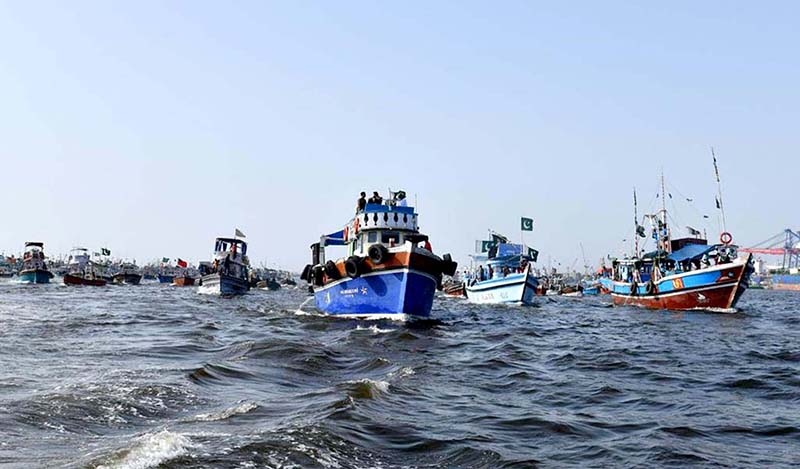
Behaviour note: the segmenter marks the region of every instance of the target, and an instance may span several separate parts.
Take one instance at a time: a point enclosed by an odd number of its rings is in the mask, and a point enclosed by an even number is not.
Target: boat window
[[[377,242],[377,232],[376,232],[373,231],[368,233],[368,243],[373,243]]]
[[[386,244],[390,244],[390,240],[393,240],[395,244],[400,244],[400,233],[398,232],[392,231],[382,232],[382,237],[381,242]]]

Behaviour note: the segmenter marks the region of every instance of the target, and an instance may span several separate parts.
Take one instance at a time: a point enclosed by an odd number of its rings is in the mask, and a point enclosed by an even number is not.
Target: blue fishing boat
[[[639,238],[647,238],[645,226],[638,221],[636,195],[634,191],[635,246],[633,256],[612,262],[613,278],[602,280],[603,288],[609,290],[615,305],[634,305],[652,309],[689,310],[697,309],[726,311],[733,310],[748,286],[750,276],[754,270],[752,255],[739,256],[731,234],[723,230],[718,244],[709,245],[699,231],[687,226],[690,237],[674,239],[666,208],[664,179],[662,174],[661,183],[662,208],[656,213],[644,215],[644,221],[651,224],[651,236],[656,245],[653,251],[641,254],[639,247]],[[716,201],[724,219],[721,190]],[[719,180],[716,162],[714,157],[715,171]]]
[[[53,274],[48,270],[43,249],[43,243],[39,242],[26,242],[25,247],[25,251],[23,255],[22,267],[18,274],[19,281],[23,283],[42,284],[48,283],[53,278]]]
[[[336,316],[373,318],[384,317],[401,319],[429,317],[436,290],[441,288],[443,275],[454,275],[457,265],[447,253],[441,257],[433,253],[428,236],[420,233],[418,227],[418,216],[413,207],[407,206],[402,192],[392,194],[386,202],[381,198],[365,204],[346,225],[343,230],[324,236],[312,246],[312,263],[306,266],[300,278],[311,283],[317,308],[325,313]],[[326,260],[326,247],[339,246],[346,250],[346,255],[336,260]]]
[[[233,238],[220,237],[216,239],[214,259],[210,265],[201,263],[201,287],[197,290],[201,293],[224,296],[233,296],[243,294],[250,290],[249,279],[250,268],[247,253],[247,242],[237,238],[243,235],[237,229],[237,236]]]
[[[510,243],[506,237],[493,233],[494,242],[487,255],[472,255],[473,261],[481,264],[471,274],[465,288],[467,299],[471,302],[481,304],[511,303],[526,304],[533,304],[539,282],[532,269],[531,263],[536,261],[539,252],[522,245]]]

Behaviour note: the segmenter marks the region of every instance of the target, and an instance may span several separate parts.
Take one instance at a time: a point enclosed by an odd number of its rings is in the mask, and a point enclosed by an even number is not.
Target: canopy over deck
[[[689,260],[697,260],[717,247],[700,244],[689,244],[672,253],[668,257],[668,259],[678,262],[683,262]]]

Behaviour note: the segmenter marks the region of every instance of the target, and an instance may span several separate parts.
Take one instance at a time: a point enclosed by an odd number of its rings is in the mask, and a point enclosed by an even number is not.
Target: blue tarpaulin
[[[716,248],[715,246],[702,245],[698,244],[690,244],[670,254],[667,258],[677,262],[684,262],[684,261],[697,259]]]
[[[502,243],[498,245],[497,257],[518,256],[522,254],[522,245],[518,244]]]
[[[344,230],[342,230],[337,232],[326,235],[324,245],[329,246],[343,246],[346,244],[344,238]]]

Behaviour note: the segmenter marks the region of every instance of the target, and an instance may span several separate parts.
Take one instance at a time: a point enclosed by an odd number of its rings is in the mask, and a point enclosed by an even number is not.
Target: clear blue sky
[[[800,109],[800,5],[796,2],[307,2],[36,2],[0,2],[0,168],[3,203],[0,250],[18,251],[27,239],[43,239],[52,254],[78,244],[110,247],[115,253],[142,261],[160,257],[207,258],[215,236],[241,229],[249,236],[252,258],[299,270],[309,257],[308,247],[321,233],[344,226],[360,190],[399,188],[418,195],[422,229],[431,235],[435,251],[449,251],[462,261],[490,226],[517,239],[520,215],[536,219],[535,232],[525,238],[546,256],[571,264],[583,243],[591,263],[608,253],[617,253],[632,229],[631,190],[637,185],[642,206],[651,203],[662,166],[672,186],[694,199],[698,210],[678,206],[678,221],[701,228],[699,212],[713,214],[715,188],[708,146],[715,145],[723,174],[729,229],[742,244],[754,243],[798,222],[797,186]],[[716,238],[718,226],[707,225]]]

